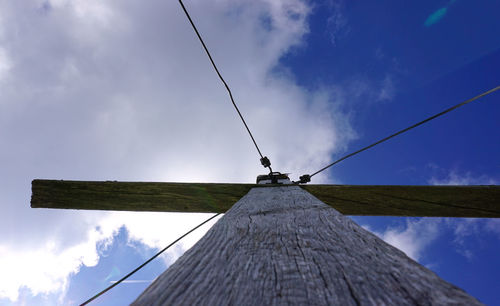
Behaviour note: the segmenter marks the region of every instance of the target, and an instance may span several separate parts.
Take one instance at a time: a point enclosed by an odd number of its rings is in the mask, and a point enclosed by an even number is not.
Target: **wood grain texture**
[[[141,211],[182,212],[225,212],[254,186],[254,184],[177,183],[147,182],[86,181],[48,180],[33,180],[32,189],[31,208],[40,208],[75,209],[98,210]]]
[[[221,218],[196,245],[185,253],[148,287],[132,305],[364,305],[480,305],[478,301],[460,289],[442,280],[434,273],[407,257],[404,253],[389,245],[297,186],[290,187],[254,188]]]
[[[305,185],[303,188],[325,203],[333,207],[343,214],[348,215],[397,216],[458,217],[477,217],[500,218],[500,186],[496,185],[484,186],[401,186],[379,185]]]
[[[50,180],[32,180],[31,208],[57,208],[103,210],[193,212],[225,212],[253,187],[270,187],[261,185],[247,184],[173,183],[138,182],[122,182],[108,181],[102,182]],[[344,214],[351,215],[431,216],[456,217],[500,217],[500,186],[370,186],[336,185],[306,185],[301,187]]]

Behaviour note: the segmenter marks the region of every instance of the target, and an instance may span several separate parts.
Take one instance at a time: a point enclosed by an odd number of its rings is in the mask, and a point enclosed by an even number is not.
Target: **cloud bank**
[[[78,272],[81,265],[94,266],[99,260],[99,246],[111,243],[113,235],[124,223],[132,238],[152,247],[163,247],[170,238],[184,231],[190,222],[196,223],[202,217],[155,214],[29,210],[30,181],[35,178],[97,180],[231,182],[251,182],[263,172],[257,154],[188,22],[175,1],[32,0],[32,1],[0,1],[0,148],[0,183],[4,189],[0,194],[1,215],[0,230],[5,233],[0,241],[1,272],[0,279],[0,298],[17,301],[21,287],[34,294],[63,294],[71,275]],[[333,154],[341,152],[353,135],[348,120],[337,108],[344,101],[335,98],[326,90],[310,90],[300,87],[279,63],[279,59],[289,51],[300,48],[308,29],[307,19],[311,10],[306,3],[298,0],[286,1],[198,1],[185,2],[229,85],[239,106],[265,155],[269,156],[275,170],[290,172],[296,177],[327,164]],[[323,174],[315,182],[325,182],[330,179]],[[161,229],[161,235],[147,229]]]
[[[476,175],[470,172],[465,172],[463,173],[457,170],[451,170],[444,175],[438,176],[433,176],[428,182],[429,184],[434,185],[497,185],[499,181],[494,178],[484,175]]]

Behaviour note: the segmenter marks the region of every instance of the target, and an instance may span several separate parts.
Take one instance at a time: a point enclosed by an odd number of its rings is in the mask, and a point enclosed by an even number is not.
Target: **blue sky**
[[[334,48],[329,40],[328,19],[331,14],[328,9],[318,9],[311,19],[311,32],[305,48],[296,54],[283,58],[283,62],[289,65],[301,84],[308,87],[315,87],[319,84],[340,83],[352,88],[351,92],[345,93],[350,101],[346,108],[356,113],[351,122],[359,137],[350,143],[353,149],[370,143],[497,85],[500,75],[497,68],[500,57],[500,38],[491,36],[491,32],[500,27],[492,13],[497,5],[492,2],[477,5],[470,1],[459,1],[449,5],[449,12],[433,24],[427,27],[424,21],[440,5],[433,2],[372,4],[345,3],[343,18],[350,21],[336,33]],[[487,175],[499,181],[499,166],[492,157],[500,154],[497,131],[499,127],[497,97],[491,96],[475,104],[419,128],[409,133],[344,162],[330,172],[339,175],[344,183],[361,184],[427,184],[430,176],[443,179],[447,171],[471,172],[476,176]],[[390,98],[377,102],[377,95],[386,80],[390,80]]]
[[[30,182],[33,178],[148,181],[251,182],[263,172],[255,152],[208,60],[176,1],[123,1],[119,3],[93,0],[32,1],[0,3],[0,147],[7,148],[0,152],[0,203],[2,210],[0,228],[5,234],[0,241],[0,305],[31,305],[78,304],[122,276],[209,215],[192,215],[33,210],[29,208]],[[411,3],[396,1],[363,2],[333,1],[318,2],[286,1],[220,1],[213,3],[185,1],[264,153],[269,156],[276,171],[291,172],[293,177],[318,170],[328,162],[500,84],[500,20],[497,15],[500,4],[494,1],[422,1]],[[341,163],[314,178],[313,183],[372,184],[500,184],[500,114],[499,93],[495,93]],[[488,305],[499,305],[500,273],[500,221],[492,219],[353,217],[355,221]],[[96,305],[122,305],[130,302],[159,274],[202,235],[207,226],[132,277],[136,282],[121,284],[97,300]]]

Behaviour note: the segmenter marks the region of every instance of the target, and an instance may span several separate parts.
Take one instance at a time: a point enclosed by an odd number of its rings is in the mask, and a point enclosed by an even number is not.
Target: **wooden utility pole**
[[[189,250],[173,264],[135,301],[134,305],[279,305],[284,304],[317,305],[476,305],[481,303],[460,289],[439,278],[436,274],[409,258],[403,253],[362,228],[344,215],[440,216],[447,217],[500,217],[500,186],[419,186],[277,185],[187,183],[124,182],[107,181],[103,182],[50,180],[33,180],[31,206],[36,208],[94,209],[140,211],[189,212],[226,212],[223,216],[194,247]]]
[[[296,185],[283,187],[253,188],[231,208],[207,233],[202,239],[175,262],[144,291],[133,304],[138,305],[282,305],[286,304],[303,305],[479,305],[478,301],[460,289],[440,278],[434,273],[406,256],[403,252],[391,246]]]

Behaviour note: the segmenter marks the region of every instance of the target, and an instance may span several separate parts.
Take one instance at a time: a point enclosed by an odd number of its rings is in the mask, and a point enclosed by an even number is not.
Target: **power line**
[[[441,116],[458,108],[462,106],[496,91],[500,89],[500,85],[494,88],[480,94],[474,97],[464,101],[437,114],[430,117],[411,126],[397,132],[374,143],[361,149],[347,155],[339,159],[317,171],[310,175],[306,174],[300,177],[300,181],[293,183],[305,183],[309,182],[311,177],[346,159],[368,149],[373,147],[394,137],[410,130],[429,121]]]
[[[161,254],[173,245],[186,236],[206,223],[218,216],[221,213],[218,213],[204,221],[193,228],[181,236],[163,249],[156,254],[141,265],[125,276],[108,287],[81,304],[80,306],[86,305],[97,298],[117,285],[125,280],[143,267]]]
[[[272,173],[271,164],[267,157],[263,156],[249,128],[234,100],[231,90],[219,71],[211,55],[200,34],[190,16],[182,1],[183,0],[179,0],[180,4],[195,32],[205,51],[208,56],[210,61],[218,76],[224,85],[228,93],[232,103],[242,121],[256,148],[261,158],[260,160],[263,166],[269,168]]]

